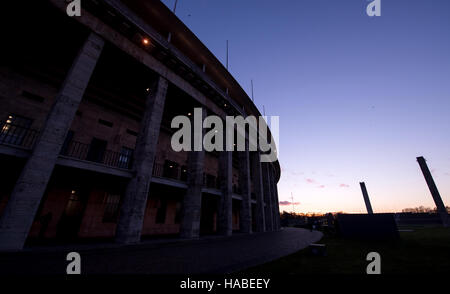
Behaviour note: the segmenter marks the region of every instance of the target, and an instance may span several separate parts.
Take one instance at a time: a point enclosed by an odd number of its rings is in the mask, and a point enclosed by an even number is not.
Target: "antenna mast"
[[[293,210],[293,213],[295,213],[295,207],[294,200],[292,192],[291,193],[291,198]]]
[[[230,41],[226,40],[226,68],[228,71],[228,56],[229,46],[229,42]]]
[[[175,0],[173,11],[174,15],[175,14],[178,0]]]
[[[252,100],[254,103],[254,97],[253,84],[253,80],[251,80],[251,94]]]

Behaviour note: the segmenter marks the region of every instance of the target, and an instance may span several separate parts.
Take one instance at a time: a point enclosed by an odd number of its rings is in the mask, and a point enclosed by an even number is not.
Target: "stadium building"
[[[171,136],[176,130],[170,126],[173,117],[180,115],[192,116],[194,108],[201,108],[204,115],[260,116],[258,109],[230,73],[193,33],[160,1],[81,0],[81,16],[68,16],[66,10],[69,0],[43,0],[2,4],[9,17],[3,19],[2,60],[0,64],[0,177],[0,250],[20,250],[28,242],[78,242],[83,240],[110,239],[120,243],[134,243],[147,236],[176,236],[189,239],[209,234],[231,235],[235,232],[247,233],[280,230],[277,184],[280,177],[279,162],[260,162],[260,152],[240,151],[227,152],[185,151],[175,152],[171,147]]]

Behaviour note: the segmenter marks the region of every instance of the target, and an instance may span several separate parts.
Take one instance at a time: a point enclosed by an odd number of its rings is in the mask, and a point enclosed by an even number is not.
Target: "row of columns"
[[[52,173],[64,141],[104,46],[104,39],[92,32],[80,50],[57,96],[33,151],[24,167],[0,219],[0,251],[15,250],[22,249]],[[154,84],[148,96],[139,134],[137,138],[132,170],[134,175],[128,184],[122,203],[116,231],[116,243],[139,243],[143,224],[146,204],[149,193],[153,166],[168,86],[168,81],[160,76]],[[278,197],[272,167],[267,163],[261,164],[259,152],[248,152],[248,141],[246,151],[239,151],[239,180],[242,193],[240,225],[241,232],[252,233],[252,218],[256,219],[256,231],[261,232],[279,229]],[[188,186],[183,202],[182,220],[180,227],[180,238],[198,238],[200,231],[201,207],[205,150],[202,151],[191,151],[188,156]],[[220,234],[230,236],[232,231],[232,152],[222,151],[219,157],[219,174],[221,195],[218,206],[217,230]],[[251,180],[256,198],[256,215],[252,217],[251,200]],[[193,139],[202,141],[203,135]]]
[[[56,98],[41,132],[36,141],[35,146],[18,179],[0,219],[0,250],[18,250],[22,249],[52,173],[65,138],[88,84],[104,45],[103,39],[95,34],[91,33],[80,50],[67,75]]]

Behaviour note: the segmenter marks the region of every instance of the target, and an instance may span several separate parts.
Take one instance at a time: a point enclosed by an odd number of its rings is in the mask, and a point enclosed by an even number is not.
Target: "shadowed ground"
[[[369,241],[345,239],[333,236],[326,236],[319,242],[327,245],[327,256],[313,256],[308,254],[308,250],[303,250],[268,263],[245,270],[241,273],[248,275],[254,274],[273,273],[284,275],[325,274],[350,274],[365,275],[368,262],[365,258],[369,252],[375,251],[381,255],[381,274],[422,274],[426,275],[437,274],[448,274],[450,270],[450,228],[434,227],[410,227],[400,233],[400,239],[395,241]]]
[[[86,245],[75,248],[65,247],[58,247],[30,248],[21,252],[0,254],[0,274],[65,274],[67,265],[66,256],[68,252],[75,251],[81,254],[81,274],[170,274],[229,273],[274,260],[293,253],[317,241],[322,237],[322,233],[315,231],[311,232],[305,229],[291,228],[286,228],[278,232],[256,233],[249,235],[239,234],[228,238],[220,237],[210,237],[192,241],[174,240],[170,241],[148,242],[130,246],[106,245]]]

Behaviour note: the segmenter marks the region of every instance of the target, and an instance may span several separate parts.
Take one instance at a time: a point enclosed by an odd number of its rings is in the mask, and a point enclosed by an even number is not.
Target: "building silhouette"
[[[175,115],[192,115],[194,108],[201,108],[204,115],[214,114],[223,118],[227,115],[260,115],[258,109],[229,72],[181,21],[161,1],[82,0],[81,16],[69,17],[66,13],[66,1],[49,0],[28,2],[26,10],[17,3],[8,3],[9,29],[3,37],[4,61],[0,67],[0,118],[1,122],[0,155],[2,186],[0,184],[0,250],[20,250],[26,242],[37,238],[67,240],[110,238],[125,244],[138,242],[142,236],[176,235],[190,239],[205,234],[231,235],[234,230],[248,233],[278,230],[280,226],[277,185],[280,175],[279,162],[261,163],[260,152],[241,151],[225,152],[174,152],[170,144],[174,130],[169,125]]]

